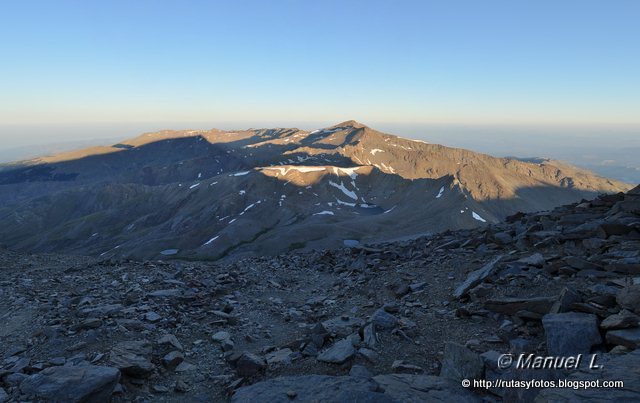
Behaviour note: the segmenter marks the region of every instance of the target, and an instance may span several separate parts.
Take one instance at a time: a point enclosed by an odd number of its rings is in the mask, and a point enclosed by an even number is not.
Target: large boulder
[[[484,363],[481,357],[476,353],[457,343],[450,342],[445,345],[444,356],[440,376],[459,382],[464,379],[478,379],[483,378],[484,372]]]
[[[542,320],[546,336],[547,348],[549,354],[559,356],[565,356],[579,354],[586,354],[590,352],[592,346],[602,343],[602,339],[598,329],[597,317],[592,314],[570,312],[545,315]]]
[[[120,372],[117,368],[100,366],[86,365],[88,366],[61,366],[51,367],[24,379],[20,385],[20,391],[30,398],[56,402],[98,402],[109,401],[112,393],[120,378]]]

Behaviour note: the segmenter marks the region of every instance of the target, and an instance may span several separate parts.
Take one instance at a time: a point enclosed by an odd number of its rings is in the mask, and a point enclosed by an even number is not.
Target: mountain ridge
[[[215,259],[233,256],[275,254],[294,249],[340,247],[345,241],[370,242],[459,228],[471,228],[500,220],[518,211],[538,211],[601,194],[625,191],[631,187],[555,161],[528,163],[389,135],[352,120],[309,132],[293,128],[255,129],[241,131],[203,130],[161,131],[142,135],[108,147],[87,149],[25,162],[0,170],[0,241],[23,251],[61,251],[98,256],[208,258]]]

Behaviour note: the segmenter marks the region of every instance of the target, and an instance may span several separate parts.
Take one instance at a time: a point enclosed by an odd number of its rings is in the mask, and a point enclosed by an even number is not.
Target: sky
[[[469,139],[493,139],[486,128],[509,129],[512,137],[525,140],[536,130],[552,135],[575,132],[583,127],[600,128],[603,138],[630,131],[640,132],[640,2],[635,0],[566,0],[328,1],[157,1],[0,1],[0,148],[48,142],[124,137],[161,128],[231,128],[293,126],[312,129],[350,119],[398,131],[405,127],[424,127],[414,137],[428,137],[435,126],[445,138],[450,127],[482,128],[466,132]]]

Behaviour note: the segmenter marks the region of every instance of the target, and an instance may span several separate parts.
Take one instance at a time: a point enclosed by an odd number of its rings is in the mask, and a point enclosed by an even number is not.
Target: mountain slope
[[[44,252],[55,251],[102,256],[208,258],[275,253],[304,248],[332,248],[346,242],[368,242],[402,238],[449,229],[471,228],[500,220],[518,211],[540,211],[602,193],[625,191],[630,186],[554,161],[531,163],[406,139],[379,132],[352,120],[331,127],[310,132],[294,129],[254,129],[243,131],[165,131],[147,134],[112,146],[86,149],[4,166],[0,175],[0,242],[18,250]]]

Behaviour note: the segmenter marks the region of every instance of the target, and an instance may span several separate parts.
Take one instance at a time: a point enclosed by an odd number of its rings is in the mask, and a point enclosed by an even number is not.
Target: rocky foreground
[[[640,187],[626,194],[609,195],[543,213],[511,216],[505,223],[480,229],[443,233],[410,241],[264,258],[254,258],[223,265],[213,263],[110,260],[51,255],[23,255],[6,250],[0,252],[0,402],[9,401],[264,401],[275,402],[304,401],[511,401],[640,400]],[[598,370],[581,367],[578,371],[499,369],[498,357],[508,352],[562,355],[598,353]],[[624,380],[624,389],[462,388],[462,379],[583,379]]]

